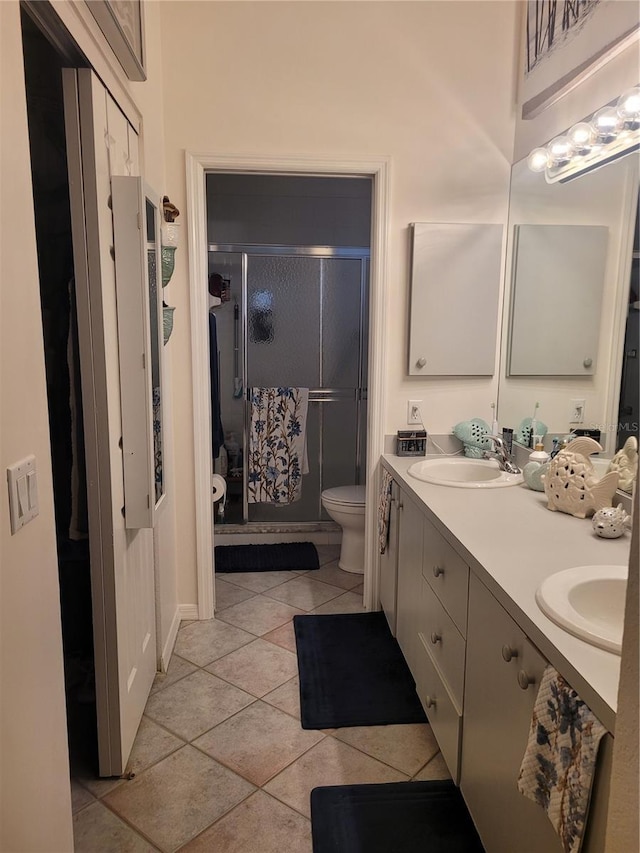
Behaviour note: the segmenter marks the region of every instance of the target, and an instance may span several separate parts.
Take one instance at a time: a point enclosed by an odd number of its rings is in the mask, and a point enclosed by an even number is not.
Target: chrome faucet
[[[495,446],[495,450],[485,450],[483,453],[483,458],[488,459],[496,459],[501,470],[511,474],[517,474],[521,473],[521,469],[516,465],[502,437],[487,434],[486,439],[491,440]]]

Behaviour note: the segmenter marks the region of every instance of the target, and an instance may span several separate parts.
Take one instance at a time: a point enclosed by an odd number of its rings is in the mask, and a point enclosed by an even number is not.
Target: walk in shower
[[[367,411],[366,396],[369,247],[256,245],[210,243],[209,248],[209,300],[215,328],[211,332],[212,408],[214,427],[223,436],[223,445],[214,461],[215,471],[224,475],[228,487],[224,515],[214,512],[216,526],[258,523],[267,527],[330,521],[321,504],[321,491],[336,486],[362,483],[364,479]],[[285,505],[248,502],[248,454],[251,443],[251,389],[285,387],[309,389],[305,439],[309,471],[302,477],[301,499]]]

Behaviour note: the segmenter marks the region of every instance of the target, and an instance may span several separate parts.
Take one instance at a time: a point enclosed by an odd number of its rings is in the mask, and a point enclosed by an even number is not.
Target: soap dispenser
[[[550,460],[550,456],[544,449],[544,445],[540,440],[540,436],[535,436],[534,450],[529,454],[529,462],[536,462],[540,464],[544,464]]]
[[[542,477],[549,468],[550,456],[544,451],[544,447],[542,443],[538,442],[529,457],[529,461],[525,466],[523,470],[523,475],[526,485],[533,490],[538,491],[544,491],[544,484]]]

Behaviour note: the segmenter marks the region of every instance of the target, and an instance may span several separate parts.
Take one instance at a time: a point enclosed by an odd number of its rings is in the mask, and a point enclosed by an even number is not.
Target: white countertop
[[[569,682],[609,731],[614,731],[620,666],[620,656],[592,646],[566,632],[545,616],[536,603],[535,592],[541,582],[551,574],[574,566],[610,564],[629,565],[630,535],[614,540],[601,539],[593,532],[590,519],[578,519],[564,513],[547,511],[545,493],[532,491],[523,485],[492,489],[469,489],[434,485],[415,479],[406,472],[418,458],[383,454],[382,462],[400,484],[412,494],[424,509],[427,517],[449,541],[542,653]]]

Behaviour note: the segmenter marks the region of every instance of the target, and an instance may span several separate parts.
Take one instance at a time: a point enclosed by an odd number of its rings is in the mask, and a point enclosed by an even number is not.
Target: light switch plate
[[[7,478],[8,482],[11,529],[13,534],[39,514],[39,508],[35,456],[31,455],[7,468]]]

